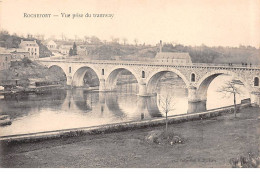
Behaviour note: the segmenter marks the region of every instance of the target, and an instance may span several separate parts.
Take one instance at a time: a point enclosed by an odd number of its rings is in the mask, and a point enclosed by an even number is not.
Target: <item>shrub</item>
[[[28,58],[23,58],[22,61],[23,65],[26,67],[33,62]]]
[[[182,144],[184,143],[184,139],[180,136],[174,133],[169,131],[166,134],[166,131],[162,131],[156,130],[157,131],[152,131],[146,136],[146,140],[151,143],[166,145]]]
[[[233,169],[234,168],[255,168],[260,167],[260,156],[257,156],[257,157],[250,153],[247,153],[249,154],[245,157],[246,156],[241,156],[237,158],[234,158],[230,159],[230,163]]]

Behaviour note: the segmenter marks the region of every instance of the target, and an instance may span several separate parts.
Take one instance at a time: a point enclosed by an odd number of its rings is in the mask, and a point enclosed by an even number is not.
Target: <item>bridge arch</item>
[[[56,76],[62,78],[60,79],[56,79],[62,81],[63,81],[67,83],[67,79],[68,81],[66,72],[61,66],[57,65],[51,65],[48,67],[49,71],[56,70],[54,69],[58,70],[54,72]]]
[[[240,80],[244,85],[248,91],[249,93],[253,90],[252,89],[250,85],[247,80],[240,76],[235,72],[230,71],[226,70],[217,70],[205,74],[198,82],[196,86],[197,90],[197,96],[202,100],[207,100],[207,94],[208,88],[211,83],[214,79],[220,75],[229,75],[236,79]]]
[[[91,74],[91,75],[96,77],[98,82],[97,83],[99,84],[100,77],[98,71],[93,68],[89,66],[83,66],[77,69],[76,70],[73,75],[72,82],[72,86],[79,87],[84,86],[84,78],[85,74],[89,71]]]
[[[141,79],[137,77],[139,77],[137,73],[131,69],[130,68],[122,67],[118,67],[113,69],[108,73],[108,75],[106,79],[106,88],[109,90],[114,90],[116,86],[117,80],[121,72],[126,71],[130,72],[135,78],[139,84],[140,80]]]
[[[176,69],[161,69],[157,71],[155,71],[148,76],[147,81],[147,92],[148,94],[152,94],[156,89],[157,85],[159,81],[162,76],[169,72],[172,72],[177,75],[182,79],[185,84],[186,88],[188,88],[190,84],[190,83],[187,79],[181,72]]]

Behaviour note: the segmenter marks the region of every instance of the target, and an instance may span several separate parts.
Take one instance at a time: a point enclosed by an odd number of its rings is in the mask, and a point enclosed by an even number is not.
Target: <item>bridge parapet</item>
[[[105,64],[124,65],[131,65],[129,64],[138,65],[152,65],[171,66],[191,67],[209,67],[222,68],[220,67],[227,68],[233,68],[252,69],[260,69],[260,65],[249,65],[235,64],[229,65],[230,64],[225,64],[205,63],[191,63],[179,64],[168,62],[155,62],[152,58],[151,61],[128,61],[108,60],[94,60],[74,59],[43,59],[41,60],[37,60],[40,62],[51,62],[76,63],[81,63],[100,64]]]

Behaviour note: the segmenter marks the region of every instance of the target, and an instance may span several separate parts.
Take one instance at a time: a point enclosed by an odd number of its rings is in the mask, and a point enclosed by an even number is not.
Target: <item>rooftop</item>
[[[190,59],[190,57],[189,53],[179,52],[158,52],[155,57],[157,59],[168,59],[166,58],[173,59]]]
[[[10,51],[7,49],[3,47],[0,47],[0,54],[10,54]]]
[[[14,53],[27,53],[29,52],[25,50],[20,48],[14,48],[9,50],[11,51],[9,52]]]
[[[32,46],[38,47],[38,43],[37,45],[36,40],[32,41],[27,41],[21,40],[21,44],[20,42],[21,45]]]
[[[57,45],[56,42],[55,42],[52,40],[48,40],[46,44],[47,45]]]

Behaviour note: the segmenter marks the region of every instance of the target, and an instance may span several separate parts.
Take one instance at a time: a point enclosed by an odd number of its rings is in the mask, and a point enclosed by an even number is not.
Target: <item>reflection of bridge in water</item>
[[[64,60],[60,59],[58,60],[39,60],[39,62],[48,67],[58,67],[63,70],[67,78],[67,85],[79,87],[84,85],[83,77],[88,69],[93,69],[99,80],[99,91],[110,91],[115,89],[118,76],[119,76],[120,72],[127,70],[135,77],[138,83],[139,92],[139,96],[152,96],[161,77],[168,72],[172,72],[178,75],[183,81],[188,90],[189,112],[206,110],[207,92],[210,83],[218,76],[223,74],[230,75],[234,78],[241,81],[249,92],[251,96],[251,102],[259,105],[260,101],[260,92],[259,83],[260,67],[243,67],[234,65],[232,66],[205,64],[189,64],[181,65],[145,62],[136,62],[114,61],[92,61]]]
[[[76,110],[78,109],[85,112],[90,112],[94,109],[93,107],[95,104],[95,114],[103,115],[106,109],[110,112],[115,116],[120,118],[128,116],[127,115],[127,113],[121,108],[119,98],[114,92],[102,93],[92,92],[88,92],[81,89],[74,89],[72,90],[67,90],[67,95],[64,101],[62,106],[62,110]],[[132,97],[136,95],[132,95],[130,96],[124,95],[125,101],[132,101],[132,103],[136,103],[136,107],[134,108],[129,108],[132,112],[131,111],[131,115],[143,117],[147,118],[148,117],[160,117],[162,116],[157,105],[157,96],[151,97],[138,97],[136,102],[135,98]]]

